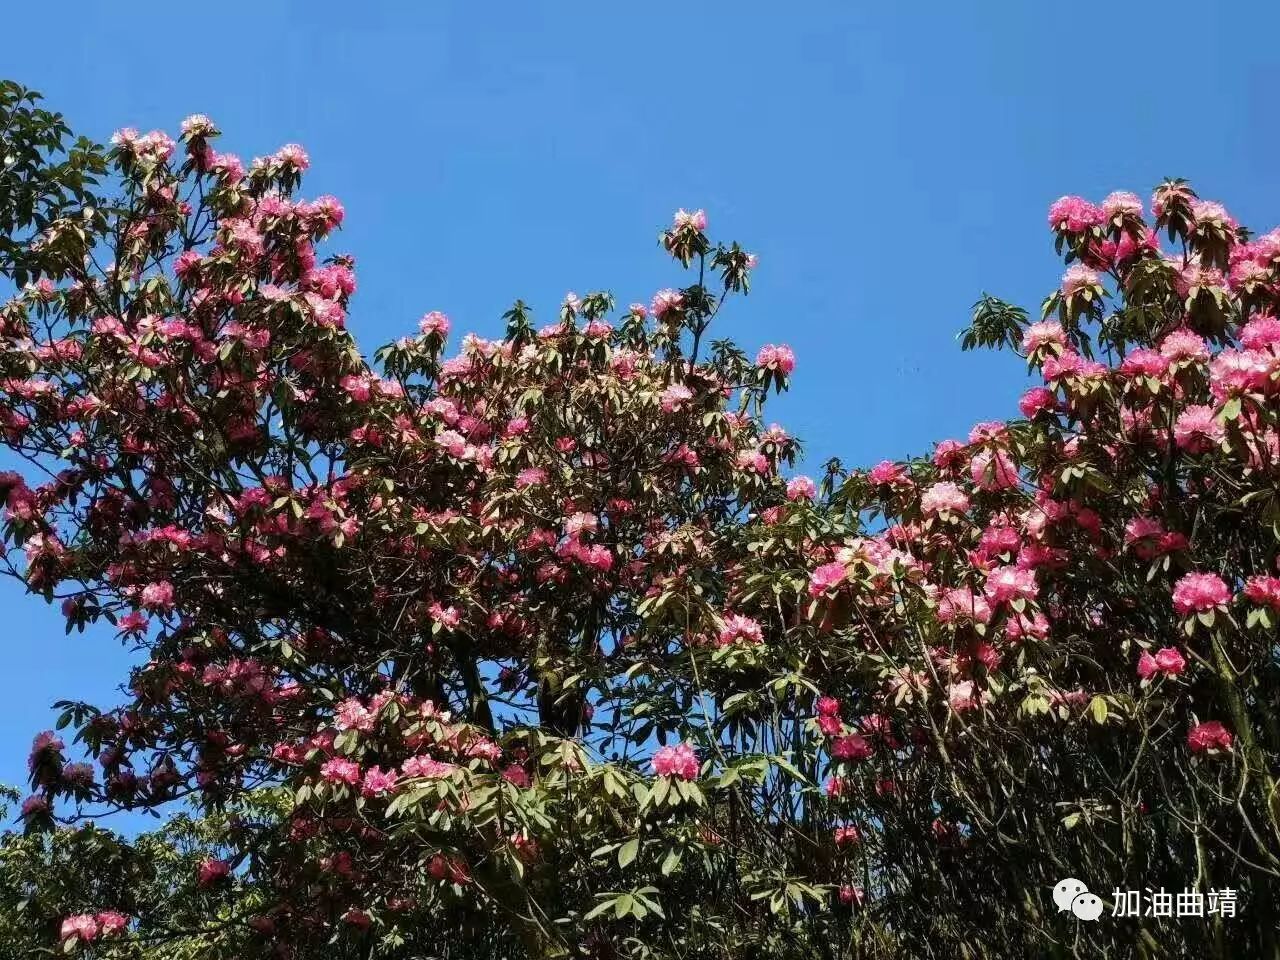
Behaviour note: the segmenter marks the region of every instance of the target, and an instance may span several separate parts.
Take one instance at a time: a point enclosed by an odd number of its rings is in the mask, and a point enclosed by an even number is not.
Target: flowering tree
[[[1245,941],[1273,953],[1280,828],[1276,783],[1277,407],[1276,233],[1252,242],[1222,209],[1172,181],[1155,192],[1152,227],[1132,195],[1055,203],[1050,222],[1070,269],[1037,323],[995,299],[979,303],[965,346],[1013,346],[1045,380],[1021,399],[1022,420],[984,424],[917,461],[787,480],[796,441],[763,420],[767,395],[787,387],[796,361],[786,346],[764,346],[753,361],[710,329],[730,295],[746,292],[754,258],[735,244],[713,244],[704,213],[679,211],[660,241],[691,281],[618,313],[608,295],[567,296],[554,323],[538,330],[518,301],[498,342],[469,337],[448,357],[449,318],[438,312],[366,361],[344,326],[356,282],[352,258],[316,252],[344,218],[338,200],[297,196],[308,156],[294,145],[250,165],[217,150],[214,124],[196,115],[179,138],[121,130],[112,141],[113,200],[53,217],[22,249],[31,279],[0,312],[0,429],[26,469],[0,475],[8,571],[63,610],[71,629],[106,623],[146,655],[114,709],[67,701],[58,730],[36,736],[21,819],[33,837],[92,815],[191,801],[206,817],[195,827],[130,844],[96,830],[90,838],[131,863],[140,847],[171,850],[137,890],[107,889],[67,867],[65,831],[10,844],[26,879],[7,898],[46,947],[98,956],[839,957],[1067,952],[1078,938],[1122,949],[1217,951]],[[1048,891],[1066,875],[1101,886],[1233,887],[1243,892],[1245,922],[1087,924],[1053,913]]]

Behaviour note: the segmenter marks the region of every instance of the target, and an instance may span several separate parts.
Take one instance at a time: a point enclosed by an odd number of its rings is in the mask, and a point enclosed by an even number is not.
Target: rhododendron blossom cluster
[[[660,243],[685,278],[620,312],[609,293],[567,294],[544,325],[516,301],[501,338],[451,337],[453,323],[429,301],[403,337],[365,357],[351,333],[359,307],[354,259],[327,247],[346,217],[339,200],[302,194],[307,151],[291,144],[248,163],[219,149],[216,123],[196,114],[170,136],[122,129],[108,152],[110,198],[43,223],[23,258],[24,282],[0,311],[0,437],[22,467],[0,474],[6,568],[81,630],[114,633],[143,652],[116,705],[64,704],[59,730],[35,737],[20,822],[32,838],[132,845],[72,827],[86,817],[188,802],[209,826],[174,855],[164,896],[67,884],[40,927],[46,943],[71,953],[157,947],[213,957],[413,956],[648,957],[930,956],[994,939],[1023,955],[1046,955],[1084,936],[1119,956],[1115,930],[1071,927],[1037,894],[1069,875],[1125,886],[1237,887],[1260,919],[1239,941],[1259,953],[1274,922],[1280,858],[1275,626],[1280,607],[1280,233],[1246,234],[1225,209],[1170,180],[1146,204],[1130,193],[1055,201],[1048,222],[1067,269],[1037,319],[986,297],[964,343],[1016,348],[1039,381],[1005,412],[915,459],[791,478],[798,442],[764,413],[797,369],[790,347],[766,343],[755,356],[713,336],[731,297],[747,293],[755,257],[709,236],[706,212],[677,210]],[[1169,929],[1177,947],[1203,954],[1212,926]]]

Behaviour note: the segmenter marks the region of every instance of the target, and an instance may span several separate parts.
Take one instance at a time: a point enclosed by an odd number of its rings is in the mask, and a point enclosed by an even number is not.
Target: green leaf
[[[614,902],[614,917],[620,919],[632,910],[635,903],[634,897],[630,894],[623,894]]]
[[[1108,716],[1108,707],[1106,702],[1102,696],[1095,696],[1092,700],[1089,707],[1089,711],[1095,723],[1101,724],[1105,724]]]
[[[673,871],[679,867],[682,857],[681,851],[677,848],[673,848],[667,852],[660,866],[660,872],[665,876],[670,875]]]
[[[636,858],[639,852],[640,846],[640,842],[639,838],[632,838],[622,845],[618,852],[617,860],[619,867],[624,869],[632,863]]]

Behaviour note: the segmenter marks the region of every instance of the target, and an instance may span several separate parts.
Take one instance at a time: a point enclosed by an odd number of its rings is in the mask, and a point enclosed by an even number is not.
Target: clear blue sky
[[[961,354],[953,338],[982,289],[1034,308],[1060,275],[1044,220],[1048,202],[1067,191],[1099,199],[1114,188],[1147,192],[1164,176],[1183,176],[1256,229],[1279,220],[1276,105],[1280,8],[1271,3],[1038,3],[680,2],[363,2],[236,0],[125,13],[118,4],[46,0],[8,6],[0,73],[41,90],[75,127],[103,141],[119,125],[171,130],[192,111],[210,114],[226,132],[221,147],[248,158],[296,140],[312,154],[307,191],[340,195],[348,218],[336,245],[357,255],[360,286],[349,323],[367,350],[405,332],[426,309],[444,309],[460,331],[499,332],[499,313],[520,296],[547,322],[566,290],[611,289],[623,304],[681,280],[656,247],[655,236],[677,206],[707,208],[715,237],[739,240],[762,258],[751,297],[736,304],[719,328],[753,350],[766,341],[790,342],[800,358],[793,393],[774,408],[775,417],[805,440],[813,467],[835,453],[852,463],[907,456],[980,420],[1012,415],[1023,374],[1012,357]],[[51,724],[50,701],[68,695],[113,702],[128,657],[108,637],[63,636],[61,617],[7,582],[0,585],[6,669],[0,672],[0,782],[20,782],[31,733]]]

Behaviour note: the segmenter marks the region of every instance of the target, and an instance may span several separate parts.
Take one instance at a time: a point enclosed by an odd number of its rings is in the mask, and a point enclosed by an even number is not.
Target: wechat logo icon
[[[1072,912],[1078,919],[1092,921],[1098,919],[1104,910],[1101,898],[1089,892],[1087,887],[1080,879],[1068,878],[1059,882],[1053,889],[1053,899],[1060,912]]]

